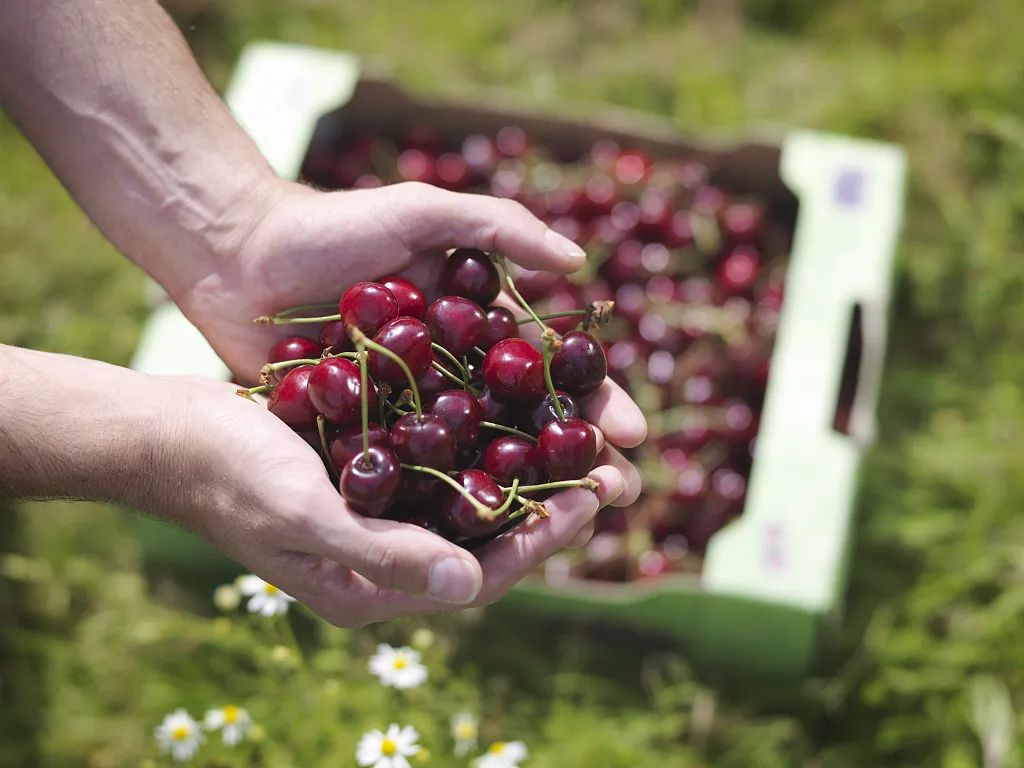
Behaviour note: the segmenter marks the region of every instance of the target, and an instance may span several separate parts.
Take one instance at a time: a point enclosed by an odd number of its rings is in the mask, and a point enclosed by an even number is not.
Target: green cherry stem
[[[544,321],[567,317],[582,316],[586,316],[590,310],[582,309],[575,310],[569,310],[538,315],[539,318]],[[520,325],[524,325],[535,321],[533,317],[521,318],[516,321]]]
[[[341,318],[340,314],[336,314],[311,317],[297,317],[283,316],[279,315],[265,315],[254,318],[253,324],[271,324],[275,325],[292,324],[309,324],[330,322],[340,320]]]
[[[542,331],[546,331],[548,327],[532,308],[519,292],[515,284],[505,260],[502,256],[494,255],[493,257],[501,272],[504,278],[505,283],[509,291],[520,305],[529,315],[532,320],[538,324]]]
[[[493,509],[489,519],[494,519],[506,511],[510,506],[513,500],[518,497],[519,479],[517,478],[513,478],[513,483],[510,490],[507,494],[505,499],[502,505],[496,509]]]
[[[369,454],[368,409],[367,353],[364,340],[357,343],[360,372],[361,421],[363,450],[362,455],[363,466],[369,468],[371,464]]]
[[[278,312],[275,316],[282,318],[302,313],[318,311],[322,312],[338,306],[338,302],[327,302],[325,303],[316,303],[294,306]]]
[[[240,388],[235,391],[235,394],[241,397],[254,401],[253,395],[271,391],[274,387],[268,383],[249,388]]]
[[[442,346],[432,341],[431,346],[433,350],[439,352],[448,358],[461,374],[463,384],[468,383],[470,378],[466,367],[452,353]]]
[[[368,349],[383,355],[399,366],[407,378],[413,397],[414,408],[417,416],[422,416],[422,406],[419,391],[414,377],[405,361],[397,354],[378,343],[370,339],[360,330],[352,325],[348,330],[350,336],[357,347],[361,342]]]
[[[405,469],[422,472],[433,476],[443,481],[456,490],[472,505],[478,516],[490,519],[494,511],[482,503],[461,484],[445,473],[430,467],[421,466],[402,463],[400,466]]]
[[[508,522],[512,522],[530,514],[534,513],[541,517],[551,517],[543,503],[529,499],[517,494],[516,499],[522,506],[515,512],[509,515]]]
[[[479,426],[486,428],[502,431],[522,438],[534,443],[538,442],[536,438],[518,429],[501,424],[488,421],[481,421]]]
[[[542,335],[543,353],[543,368],[545,384],[548,392],[552,399],[553,407],[559,420],[563,422],[567,420],[560,400],[557,395],[553,382],[551,374],[551,362],[553,357],[557,350],[561,345],[561,341],[555,338],[554,332],[550,329],[546,329]]]
[[[467,386],[467,382],[456,376],[449,371],[437,361],[432,361],[432,367],[454,383],[455,383],[464,388]]]
[[[520,494],[546,490],[573,488],[581,488],[593,491],[597,490],[598,486],[597,482],[589,477],[586,477],[576,480],[554,481],[546,483],[534,485],[521,486],[517,489]],[[512,486],[501,487],[502,492],[507,492],[511,490]]]

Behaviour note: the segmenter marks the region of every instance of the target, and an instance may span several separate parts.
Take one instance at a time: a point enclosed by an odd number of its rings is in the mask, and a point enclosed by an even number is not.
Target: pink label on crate
[[[786,534],[784,526],[777,524],[770,524],[764,530],[764,544],[762,556],[762,562],[765,569],[776,572],[785,570],[787,564],[786,549]]]

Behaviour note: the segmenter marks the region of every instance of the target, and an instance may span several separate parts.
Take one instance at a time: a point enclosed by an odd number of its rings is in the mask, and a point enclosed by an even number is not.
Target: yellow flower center
[[[171,738],[175,741],[184,741],[190,736],[191,729],[188,725],[179,725],[171,730]]]
[[[490,746],[488,751],[492,754],[500,754],[505,751],[506,743],[504,742],[499,742],[494,743]]]
[[[456,730],[458,738],[464,740],[474,739],[476,736],[477,730],[475,725],[471,722],[463,722],[458,725]]]
[[[234,724],[238,722],[240,710],[238,706],[232,705],[226,705],[223,710],[224,719],[226,724]]]
[[[264,589],[266,594],[273,595],[279,592],[278,588],[268,583],[266,583]]]
[[[404,656],[399,655],[395,657],[394,663],[394,667],[396,670],[400,670],[404,669],[408,666],[408,662]]]
[[[381,751],[382,755],[390,757],[397,754],[398,748],[396,742],[388,738],[384,738],[381,744]]]

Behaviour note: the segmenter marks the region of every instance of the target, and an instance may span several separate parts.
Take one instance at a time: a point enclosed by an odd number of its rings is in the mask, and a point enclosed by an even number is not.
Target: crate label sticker
[[[866,177],[862,169],[854,167],[841,169],[835,180],[835,199],[839,206],[845,208],[860,208],[863,202]]]
[[[787,538],[784,524],[773,523],[765,526],[762,556],[762,564],[767,571],[780,572],[786,570],[787,565],[786,546]]]

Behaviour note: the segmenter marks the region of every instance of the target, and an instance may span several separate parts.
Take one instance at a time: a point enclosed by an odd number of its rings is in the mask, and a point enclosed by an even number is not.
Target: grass
[[[722,691],[696,681],[684,662],[656,648],[626,663],[612,653],[618,643],[588,636],[583,629],[539,627],[513,645],[499,616],[475,625],[456,671],[510,704],[503,717],[535,746],[535,765],[906,766],[1020,766],[1024,694],[1024,354],[1024,56],[1024,8],[1012,0],[919,0],[692,2],[665,0],[526,0],[516,5],[439,0],[429,4],[299,1],[291,3],[172,0],[168,4],[216,85],[222,87],[244,42],[263,36],[354,50],[387,64],[398,78],[418,89],[473,97],[495,84],[516,90],[541,105],[616,103],[666,114],[688,133],[740,133],[755,124],[788,124],[885,139],[908,149],[911,175],[891,347],[880,412],[882,437],[864,473],[846,621],[840,646],[790,704],[768,708],[750,691]],[[156,685],[149,704],[173,700],[173,686],[152,672],[168,658],[144,644],[128,659],[115,650],[141,614],[186,633],[203,631],[171,603],[189,600],[162,578],[147,593],[138,579],[138,556],[124,513],[97,505],[22,503],[0,514],[0,548],[29,553],[30,559],[6,559],[0,589],[0,764],[120,765],[144,756],[152,712],[135,710],[98,675]],[[0,119],[0,243],[5,273],[0,285],[0,341],[127,362],[145,313],[142,278],[96,234],[10,124]],[[202,675],[173,665],[183,692]],[[649,686],[651,668],[672,685]],[[346,632],[356,647],[370,635]]]

